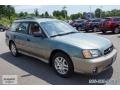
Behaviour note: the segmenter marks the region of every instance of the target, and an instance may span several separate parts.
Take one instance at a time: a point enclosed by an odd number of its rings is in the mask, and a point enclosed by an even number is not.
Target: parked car
[[[9,29],[9,28],[1,24],[0,25],[0,31],[4,31]]]
[[[82,19],[79,19],[75,20],[69,24],[71,25],[77,29],[78,31],[83,30],[84,30],[85,26],[86,20]]]
[[[102,19],[98,18],[94,19],[91,19],[86,22],[85,27],[85,31],[88,32],[91,30],[97,32],[95,31],[99,31],[99,24],[100,24]]]
[[[104,20],[105,21],[101,22],[100,26],[100,30],[104,33],[106,33],[108,31],[112,31],[114,33],[120,33],[120,17],[107,17],[109,18],[104,18]]]
[[[0,25],[0,31],[5,31],[5,27],[1,24]]]
[[[6,43],[8,46],[13,56],[18,56],[20,52],[21,53],[36,58],[52,65],[54,69],[57,74],[63,77],[68,77],[74,72],[78,72],[86,74],[97,74],[109,68],[115,60],[117,55],[117,52],[110,40],[107,39],[102,37],[84,33],[81,33],[68,24],[62,21],[56,20],[57,19],[34,18],[30,17],[32,18],[27,18],[14,21],[11,27],[11,30],[6,31]]]

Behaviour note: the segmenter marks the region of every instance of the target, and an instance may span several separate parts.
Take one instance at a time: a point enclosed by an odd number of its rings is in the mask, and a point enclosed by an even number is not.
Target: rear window
[[[116,21],[120,21],[120,18],[115,18],[112,20]]]

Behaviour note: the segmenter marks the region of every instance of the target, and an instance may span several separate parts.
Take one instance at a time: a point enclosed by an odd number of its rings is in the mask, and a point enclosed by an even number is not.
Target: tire
[[[80,31],[82,30],[81,27],[78,27],[77,30]]]
[[[15,44],[12,42],[10,44],[10,48],[11,54],[15,57],[17,57],[19,54]]]
[[[115,34],[116,34],[120,33],[120,30],[117,26],[113,32]]]
[[[85,32],[89,32],[89,30],[87,29],[85,29]]]
[[[54,69],[55,72],[60,76],[64,78],[70,77],[73,73],[74,71],[73,64],[71,60],[66,54],[62,53],[57,53],[53,56],[52,61],[52,65]]]
[[[93,29],[93,32],[97,32],[98,30],[97,26],[96,28],[95,26]]]
[[[3,32],[5,30],[1,29],[0,30],[1,31]]]
[[[106,32],[105,30],[101,30],[104,35]]]

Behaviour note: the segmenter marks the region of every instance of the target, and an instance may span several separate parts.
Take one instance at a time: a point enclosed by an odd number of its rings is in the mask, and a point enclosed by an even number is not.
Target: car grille
[[[110,53],[113,49],[113,45],[111,46],[105,50],[104,51],[104,55],[106,55]]]

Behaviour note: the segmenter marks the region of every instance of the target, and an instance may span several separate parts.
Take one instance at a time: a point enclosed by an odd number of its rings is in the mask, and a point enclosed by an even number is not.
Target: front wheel
[[[78,27],[77,30],[80,31],[83,29],[80,27]]]
[[[95,32],[97,32],[99,29],[96,27],[94,27],[93,30]]]
[[[52,64],[54,69],[56,73],[62,77],[68,77],[72,75],[73,71],[74,71],[72,62],[70,58],[65,54],[61,53],[59,53],[55,54],[55,56],[53,58],[53,64]]]
[[[1,29],[0,30],[1,31],[3,32],[5,30]]]

